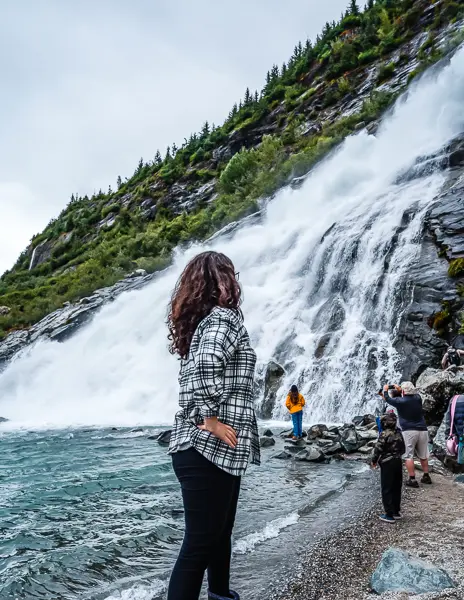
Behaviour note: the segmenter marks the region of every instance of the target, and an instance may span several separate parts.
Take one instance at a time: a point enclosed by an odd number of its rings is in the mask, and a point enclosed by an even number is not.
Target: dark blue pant
[[[173,468],[181,485],[185,515],[185,533],[182,546],[170,580],[168,595],[168,600],[198,600],[200,593],[205,571],[208,570],[208,583],[210,591],[220,596],[229,596],[229,586],[231,551],[231,536],[234,524],[240,488],[241,478],[229,474],[222,470],[193,449],[173,453]]]
[[[292,414],[293,428],[293,432],[295,437],[302,437],[303,429],[303,411],[298,411],[300,412],[294,413]]]

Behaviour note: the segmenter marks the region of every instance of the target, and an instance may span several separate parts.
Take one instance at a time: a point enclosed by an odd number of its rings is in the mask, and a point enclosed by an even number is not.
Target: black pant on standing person
[[[401,458],[392,458],[389,460],[380,464],[381,474],[381,485],[382,499],[386,515],[392,518],[400,514],[401,504],[401,498],[403,478],[402,473],[402,462]]]
[[[175,473],[181,485],[185,514],[185,532],[183,544],[170,581],[168,596],[168,600],[198,600],[205,572],[207,569],[209,589],[219,596],[229,597],[229,585],[231,550],[231,537],[234,524],[240,488],[241,478],[227,473],[205,458],[193,448],[173,454],[173,465]]]

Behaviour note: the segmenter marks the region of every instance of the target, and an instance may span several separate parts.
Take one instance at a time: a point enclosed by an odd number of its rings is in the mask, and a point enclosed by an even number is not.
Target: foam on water
[[[396,106],[375,137],[362,133],[347,139],[340,148],[314,170],[298,190],[284,189],[268,204],[263,220],[228,236],[217,237],[209,246],[229,255],[240,272],[245,294],[243,311],[262,369],[271,356],[284,363],[287,373],[282,393],[288,384],[299,381],[303,392],[311,398],[305,416],[310,420],[341,421],[357,412],[374,394],[381,378],[397,376],[397,359],[391,339],[408,299],[407,270],[417,257],[424,214],[443,184],[443,174],[433,173],[411,180],[401,177],[422,157],[435,153],[464,129],[464,53],[461,49],[440,73],[423,78]],[[13,420],[16,425],[38,426],[156,423],[171,423],[177,404],[177,361],[167,351],[165,316],[169,295],[184,265],[201,247],[194,246],[177,254],[175,264],[145,289],[124,294],[101,311],[92,322],[64,344],[40,342],[13,361],[0,376],[0,414]],[[373,356],[379,366],[372,371],[367,368]],[[400,228],[406,213],[410,216],[408,226]],[[282,411],[277,407],[274,418],[282,418]]]
[[[260,544],[270,539],[278,537],[281,531],[286,528],[297,523],[300,517],[296,511],[287,516],[276,519],[266,524],[266,525],[262,530],[250,534],[241,539],[237,540],[234,544],[233,551],[236,554],[245,554],[253,551],[256,545]]]

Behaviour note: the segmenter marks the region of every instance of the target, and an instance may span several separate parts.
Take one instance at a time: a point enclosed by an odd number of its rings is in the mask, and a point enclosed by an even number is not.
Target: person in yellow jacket
[[[292,416],[293,426],[293,439],[298,439],[302,438],[303,432],[303,408],[305,405],[305,399],[302,394],[300,394],[297,386],[293,384],[286,400],[286,406]]]

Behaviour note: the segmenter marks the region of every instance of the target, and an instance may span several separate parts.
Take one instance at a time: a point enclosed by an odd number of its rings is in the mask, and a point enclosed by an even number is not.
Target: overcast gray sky
[[[349,0],[236,0],[232,3],[219,0],[10,0],[3,0],[0,24],[0,75],[2,83],[0,102],[0,273],[11,266],[34,234],[42,229],[65,206],[73,192],[84,194],[115,184],[118,175],[124,177],[132,174],[140,157],[151,159],[159,147],[162,151],[174,141],[179,145],[193,131],[198,131],[205,120],[221,124],[234,102],[241,98],[246,87],[261,89],[267,69],[288,59],[299,39],[314,38],[327,20],[337,19]]]

